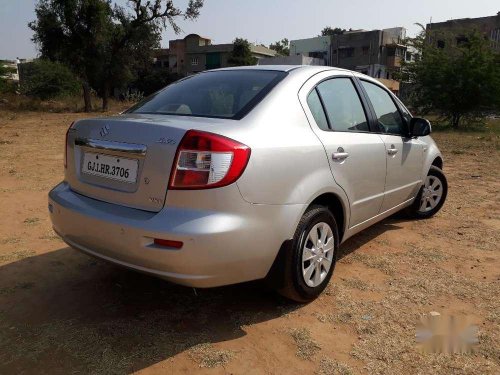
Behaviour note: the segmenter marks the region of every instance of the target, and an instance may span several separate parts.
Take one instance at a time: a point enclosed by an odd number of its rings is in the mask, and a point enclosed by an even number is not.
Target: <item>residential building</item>
[[[343,34],[333,36],[331,48],[332,50],[332,66],[335,66],[360,72],[376,78],[392,80],[392,73],[400,68],[402,59],[404,59],[406,48],[402,43],[406,35],[406,29],[399,27],[387,29],[366,31],[362,30],[348,31]]]
[[[154,58],[153,62],[155,67],[158,68],[168,68],[169,66],[169,49],[167,48],[162,48],[160,49],[156,49],[154,52]]]
[[[323,65],[332,66],[331,61],[331,36],[319,36],[316,37],[290,41],[290,56],[302,55],[323,60]]]
[[[490,40],[492,48],[500,53],[500,11],[497,15],[477,18],[469,18],[450,20],[443,22],[433,23],[427,24],[426,29],[429,42],[440,48],[446,48],[448,42],[457,45],[467,40],[467,33],[475,30],[485,35]]]
[[[313,57],[322,57],[327,65],[353,70],[379,79],[394,92],[399,92],[399,82],[393,79],[393,73],[400,69],[402,60],[416,58],[410,54],[407,58],[407,49],[403,42],[406,36],[406,29],[402,27],[397,27],[380,30],[355,30],[347,31],[342,34],[330,36],[321,36],[314,38],[290,41],[290,55],[296,55],[300,54]]]
[[[266,58],[262,58],[258,61],[258,65],[310,65],[321,66],[325,65],[324,59],[305,56],[303,55],[295,55],[291,56],[279,56]]]
[[[170,40],[168,49],[161,49],[156,52],[155,62],[155,66],[162,67],[167,67],[171,73],[175,73],[183,76],[193,74],[205,70],[227,67],[229,58],[233,50],[233,44],[212,44],[210,39],[196,34],[190,34],[182,39]],[[276,56],[276,52],[263,46],[250,44],[252,55],[258,59]]]

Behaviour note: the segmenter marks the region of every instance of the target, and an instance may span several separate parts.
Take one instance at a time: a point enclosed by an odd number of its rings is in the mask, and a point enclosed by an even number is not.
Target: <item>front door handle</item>
[[[397,154],[398,150],[394,145],[391,145],[391,149],[390,147],[387,151],[388,155],[392,156]]]
[[[341,161],[346,159],[349,155],[349,153],[345,152],[334,152],[332,155],[332,159],[336,161]]]

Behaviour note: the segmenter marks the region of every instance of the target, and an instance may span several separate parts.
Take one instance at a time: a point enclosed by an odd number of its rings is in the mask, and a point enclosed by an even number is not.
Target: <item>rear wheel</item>
[[[299,223],[292,242],[292,247],[285,257],[283,287],[277,290],[286,297],[298,302],[306,302],[315,299],[326,287],[332,275],[335,266],[338,246],[338,228],[334,217],[328,209],[322,206],[311,206],[305,213]]]
[[[448,187],[446,178],[442,170],[432,165],[416,199],[412,206],[409,207],[409,214],[413,217],[422,219],[431,217],[439,211],[443,205],[446,199]]]

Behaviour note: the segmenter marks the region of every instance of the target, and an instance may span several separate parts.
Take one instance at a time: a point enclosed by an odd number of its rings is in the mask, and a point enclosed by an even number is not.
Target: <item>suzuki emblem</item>
[[[107,123],[105,126],[101,128],[100,132],[100,136],[103,137],[107,136],[109,134],[110,130],[110,127]]]

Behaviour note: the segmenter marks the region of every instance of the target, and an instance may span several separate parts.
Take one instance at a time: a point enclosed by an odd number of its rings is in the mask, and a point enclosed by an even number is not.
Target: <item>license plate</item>
[[[137,179],[138,163],[138,159],[128,159],[114,156],[91,153],[85,153],[82,169],[83,173],[97,176],[116,180],[128,183],[135,183]]]

